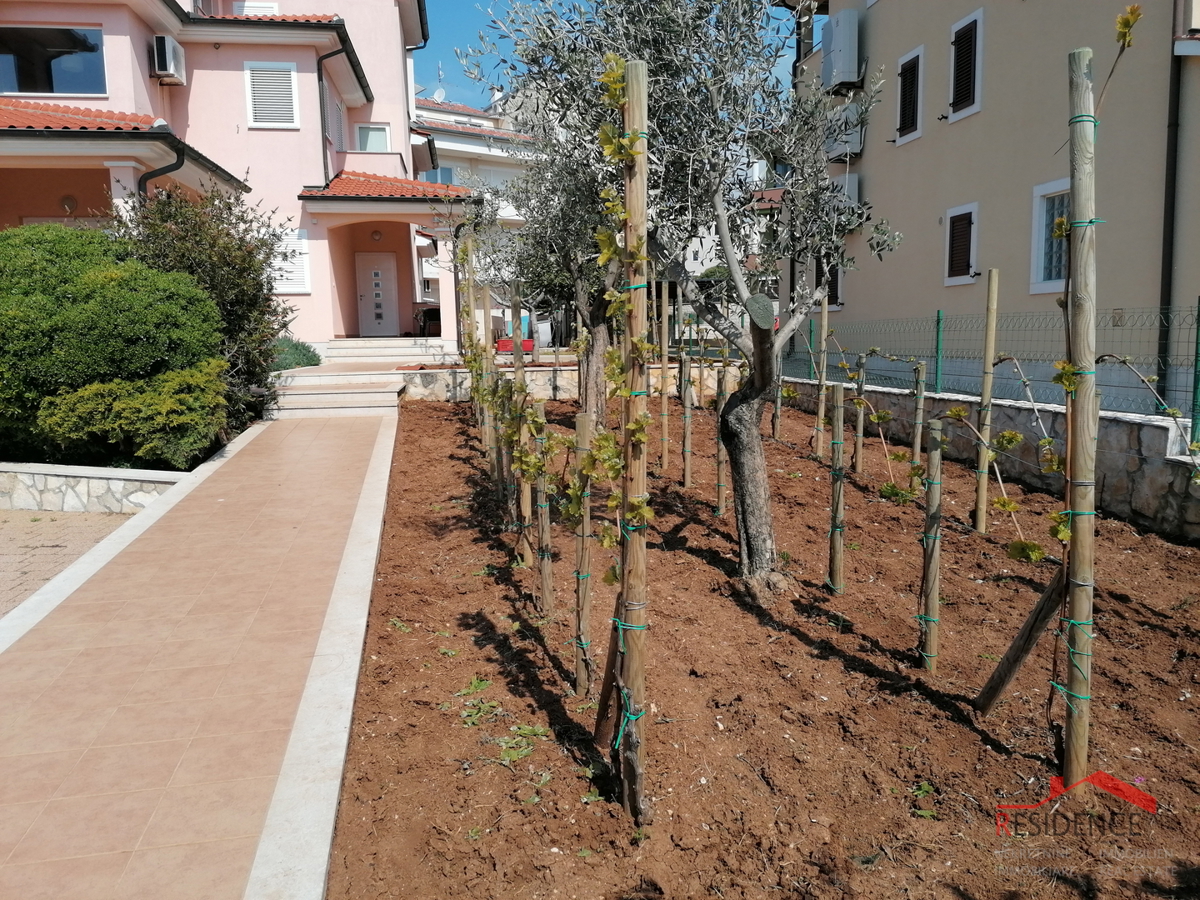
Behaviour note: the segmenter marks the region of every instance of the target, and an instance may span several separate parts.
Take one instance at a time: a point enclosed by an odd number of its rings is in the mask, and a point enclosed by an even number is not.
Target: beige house
[[[1002,312],[1052,310],[1063,289],[1064,243],[1049,236],[1054,218],[1065,213],[1069,175],[1067,54],[1076,47],[1093,47],[1097,91],[1116,56],[1115,21],[1124,0],[941,0],[917,4],[903,0],[832,0],[808,5],[819,16],[814,40],[799,50],[807,74],[822,73],[826,88],[848,90],[882,69],[883,93],[860,137],[832,167],[904,237],[898,249],[877,262],[867,252],[863,235],[850,236],[848,249],[858,268],[839,275],[839,307],[831,315],[831,326],[870,320],[983,312],[988,268],[1000,269]],[[1148,0],[1099,113],[1096,180],[1099,217],[1098,305],[1102,309],[1195,308],[1200,290],[1200,0]]]

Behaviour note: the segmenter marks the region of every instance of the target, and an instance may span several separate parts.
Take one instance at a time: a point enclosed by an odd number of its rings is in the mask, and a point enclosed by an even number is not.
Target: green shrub
[[[219,316],[216,306],[188,275],[155,272],[138,261],[118,259],[119,245],[102,232],[73,230],[54,225],[23,227],[0,232],[0,456],[12,459],[45,459],[49,451],[68,463],[76,460],[56,442],[50,441],[38,424],[38,413],[44,398],[106,382],[142,380],[193,367],[217,356],[220,348]],[[89,461],[104,461],[88,451]]]
[[[43,399],[36,420],[42,433],[76,458],[163,463],[177,469],[186,469],[214,445],[226,425],[223,373],[226,365],[221,359],[211,359],[199,365],[139,380],[98,383]]]
[[[275,357],[274,342],[287,325],[292,310],[274,294],[275,268],[287,230],[256,206],[247,204],[244,194],[227,194],[215,186],[197,198],[182,190],[160,190],[115,221],[115,229],[127,255],[158,271],[187,273],[213,300],[219,309],[221,337],[220,355],[230,364],[225,374],[230,429],[236,433],[261,416],[275,400],[275,389],[270,375]]]
[[[286,336],[281,336],[274,343],[275,357],[271,367],[272,371],[283,371],[289,369],[319,365],[322,361],[320,356],[311,345]]]

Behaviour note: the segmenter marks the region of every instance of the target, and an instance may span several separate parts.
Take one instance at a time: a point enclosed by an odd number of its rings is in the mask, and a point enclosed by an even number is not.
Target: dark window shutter
[[[827,286],[827,301],[829,305],[840,305],[840,270],[835,266],[826,267],[826,263],[822,261],[817,265],[815,273],[815,287]]]
[[[971,243],[973,223],[973,216],[969,212],[950,217],[949,225],[949,257],[947,277],[956,277],[969,276],[971,272]]]
[[[957,112],[974,105],[977,59],[977,21],[973,20],[965,25],[955,33],[953,44],[953,90],[951,106],[953,112]]]
[[[904,136],[916,131],[918,124],[918,99],[919,67],[920,57],[916,56],[904,63],[900,70],[899,77],[899,118],[898,135]]]

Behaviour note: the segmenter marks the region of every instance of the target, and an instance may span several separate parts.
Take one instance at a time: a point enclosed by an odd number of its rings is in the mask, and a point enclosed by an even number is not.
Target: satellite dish
[[[442,88],[438,87],[432,95],[432,99],[436,102],[440,103],[444,101],[446,96],[446,91]]]

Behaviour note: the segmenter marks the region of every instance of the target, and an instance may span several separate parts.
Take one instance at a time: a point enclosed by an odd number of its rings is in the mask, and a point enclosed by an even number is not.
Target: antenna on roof
[[[436,102],[440,103],[444,101],[446,96],[446,92],[443,88],[439,87],[434,92],[432,95],[432,99]]]

